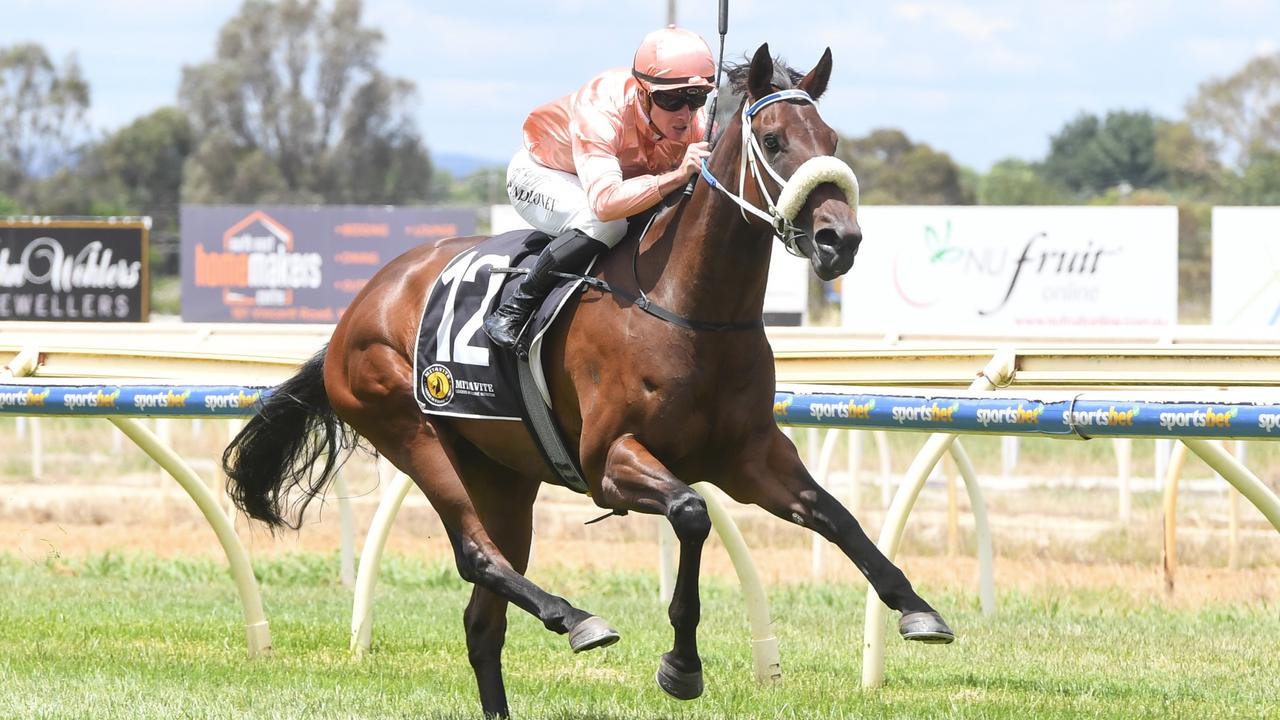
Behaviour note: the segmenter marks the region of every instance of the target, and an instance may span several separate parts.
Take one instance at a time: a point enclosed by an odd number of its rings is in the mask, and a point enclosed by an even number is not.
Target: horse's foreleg
[[[703,692],[701,664],[697,649],[696,630],[700,618],[699,575],[702,548],[712,526],[704,500],[686,484],[678,479],[632,435],[628,434],[615,441],[608,451],[598,502],[603,507],[663,515],[669,520],[680,543],[679,564],[669,617],[675,632],[673,648],[661,659],[657,679],[664,692],[680,699],[694,699]]]
[[[765,442],[764,463],[759,454],[752,454],[735,475],[724,481],[723,487],[729,495],[740,502],[755,504],[783,519],[814,531],[841,549],[854,563],[887,606],[902,613],[899,629],[904,638],[929,642],[950,642],[954,635],[939,614],[917,594],[903,572],[886,557],[866,534],[852,514],[814,480],[802,463],[794,446],[781,432],[774,431]]]

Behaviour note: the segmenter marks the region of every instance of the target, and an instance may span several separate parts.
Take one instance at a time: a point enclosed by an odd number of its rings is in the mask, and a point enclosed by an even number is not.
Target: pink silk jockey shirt
[[[586,191],[590,208],[597,218],[606,222],[631,216],[653,206],[661,199],[657,175],[677,168],[689,144],[705,140],[706,107],[695,112],[685,136],[678,138],[662,138],[651,125],[640,96],[640,85],[627,68],[602,72],[576,92],[540,106],[530,114],[523,126],[525,146],[536,161],[548,167],[577,175]]]

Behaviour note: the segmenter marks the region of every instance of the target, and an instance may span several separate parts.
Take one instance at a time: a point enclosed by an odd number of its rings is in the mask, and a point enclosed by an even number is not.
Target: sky
[[[730,0],[726,57],[740,60],[764,42],[796,68],[807,71],[829,45],[834,57],[833,79],[820,105],[824,119],[844,136],[862,135],[875,128],[895,127],[981,173],[1002,158],[1043,159],[1051,135],[1082,111],[1101,115],[1111,110],[1144,110],[1175,120],[1203,82],[1232,74],[1256,55],[1280,50],[1280,2],[1269,0],[1083,0],[1079,2],[944,0],[891,1],[833,0]],[[389,74],[414,81],[418,91],[414,107],[426,144],[433,153],[463,154],[504,164],[520,142],[520,125],[533,106],[570,92],[602,69],[628,65],[641,37],[667,22],[668,0],[535,0],[513,1],[365,0],[365,23],[385,33],[379,64]],[[58,63],[74,53],[92,87],[91,126],[107,132],[175,101],[182,67],[211,60],[219,27],[239,10],[239,0],[0,0],[0,47],[30,40],[42,44]],[[717,0],[677,0],[677,23],[702,34],[717,50]]]

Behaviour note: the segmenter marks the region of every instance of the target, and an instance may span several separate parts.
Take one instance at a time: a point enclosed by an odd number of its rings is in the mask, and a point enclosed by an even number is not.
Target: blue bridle
[[[710,171],[706,159],[703,160],[700,174],[710,186],[722,192],[740,206],[744,220],[749,212],[769,223],[791,254],[802,256],[795,242],[795,237],[798,231],[792,223],[792,218],[786,218],[779,211],[763,182],[759,168],[762,167],[779,184],[780,188],[785,188],[787,183],[767,162],[752,129],[751,120],[762,109],[773,103],[794,100],[814,104],[814,100],[807,92],[797,89],[787,89],[771,93],[742,109],[742,144],[738,191],[736,195],[721,184]],[[742,198],[748,166],[767,204],[767,212],[756,207]]]

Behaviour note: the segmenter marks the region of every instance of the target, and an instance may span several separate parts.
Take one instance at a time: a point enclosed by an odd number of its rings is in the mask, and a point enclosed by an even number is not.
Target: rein
[[[636,293],[616,287],[604,280],[590,275],[558,272],[552,272],[555,276],[583,281],[588,286],[613,295],[633,304],[647,314],[666,322],[688,330],[714,332],[731,332],[764,329],[763,318],[755,321],[738,323],[732,322],[715,322],[686,318],[651,301],[641,288],[638,273],[638,262],[641,242],[659,213],[654,213],[649,218],[644,227],[637,236],[635,249],[632,259],[632,267],[633,281],[637,289]]]

